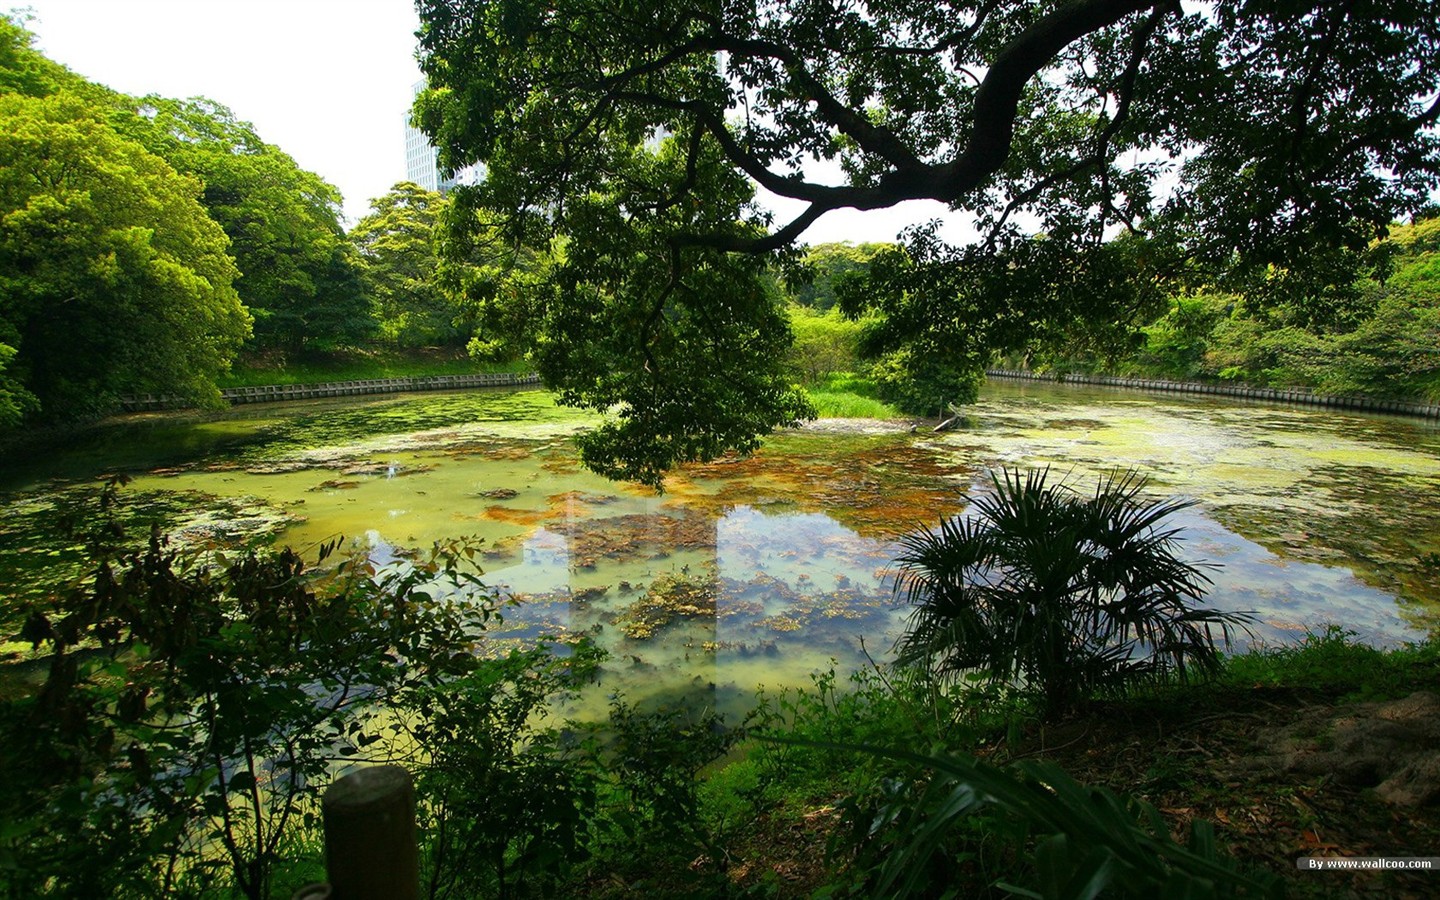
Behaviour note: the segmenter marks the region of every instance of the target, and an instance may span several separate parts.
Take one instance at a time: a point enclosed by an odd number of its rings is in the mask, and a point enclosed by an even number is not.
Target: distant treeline
[[[33,37],[17,20],[0,16],[0,426],[84,417],[112,410],[121,394],[175,393],[201,403],[219,403],[216,383],[238,354],[278,360],[355,347],[465,347],[478,331],[464,299],[502,253],[457,251],[448,267],[439,263],[436,228],[448,201],[406,182],[372,203],[373,212],[346,234],[339,190],[260,137],[225,106],[203,98],[130,97],[89,81],[32,49]]]
[[[1165,306],[1138,309],[1130,319],[1047,324],[1021,347],[996,356],[995,363],[1042,372],[1076,372],[1205,381],[1226,381],[1270,387],[1303,387],[1330,394],[1357,394],[1429,402],[1440,401],[1440,217],[1392,227],[1389,238],[1373,249],[1374,265],[1361,278],[1326,297],[1278,303],[1262,293],[1234,294],[1221,287],[1184,287],[1171,292]],[[870,244],[857,246],[829,244],[812,247],[802,262],[813,271],[814,282],[788,289],[797,344],[793,359],[797,375],[808,383],[821,383],[836,372],[891,375],[882,361],[865,358],[865,335],[876,319],[846,320],[836,307],[836,285],[851,279],[851,292],[862,292],[870,261],[880,252],[903,252],[893,245]],[[916,413],[934,413],[934,406],[908,409]]]

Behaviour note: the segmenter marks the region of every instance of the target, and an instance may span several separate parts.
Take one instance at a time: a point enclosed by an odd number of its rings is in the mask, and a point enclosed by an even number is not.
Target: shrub
[[[945,520],[937,531],[922,531],[902,538],[901,573],[896,589],[916,607],[908,629],[897,644],[900,663],[920,666],[940,678],[955,678],[973,670],[993,685],[1016,686],[1037,696],[1046,715],[1062,712],[1096,694],[1121,694],[1138,682],[1219,670],[1217,639],[1229,646],[1230,628],[1243,625],[1246,615],[1193,608],[1209,580],[1200,567],[1176,557],[1177,530],[1162,527],[1166,517],[1193,504],[1181,500],[1147,501],[1140,497],[1146,481],[1133,472],[1108,474],[1099,481],[1093,497],[1083,498],[1063,484],[1049,484],[1049,470],[992,474],[993,492],[975,501],[974,515]]]

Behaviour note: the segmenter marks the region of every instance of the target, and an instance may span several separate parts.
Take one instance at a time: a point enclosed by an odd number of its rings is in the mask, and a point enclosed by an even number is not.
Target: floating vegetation
[[[526,526],[537,526],[548,520],[550,514],[545,510],[518,509],[502,506],[489,506],[478,515],[488,520]]]
[[[967,504],[962,489],[969,484],[973,470],[955,464],[918,443],[909,434],[841,435],[792,434],[772,441],[772,446],[750,457],[728,457],[710,464],[687,466],[666,481],[666,488],[690,507],[707,506],[716,510],[742,505],[760,508],[780,506],[787,510],[824,513],[864,537],[887,539],[898,536],[933,516],[958,514]]]
[[[645,593],[621,613],[616,622],[626,637],[637,640],[646,640],[654,636],[656,632],[678,619],[715,619],[717,594],[713,580],[692,580],[683,575],[667,574],[655,579]]]
[[[586,588],[575,591],[573,595],[573,601],[577,603],[587,604],[599,600],[610,591],[610,585],[603,585]]]
[[[774,632],[789,632],[798,631],[803,623],[793,615],[778,615],[763,619],[757,624]]]
[[[320,483],[320,484],[307,490],[314,492],[329,490],[352,490],[360,486],[360,482],[351,480],[330,479]]]
[[[519,495],[518,491],[512,488],[498,488],[476,492],[472,496],[486,499],[503,500],[513,499]]]
[[[992,384],[960,432],[908,434],[886,423],[828,424],[774,434],[756,454],[681,468],[667,480],[665,494],[605,481],[581,469],[569,437],[594,419],[559,408],[539,391],[317,401],[233,410],[226,414],[135,417],[129,430],[106,426],[91,446],[44,468],[31,460],[0,515],[0,582],[17,595],[75,572],[84,547],[59,535],[58,523],[94,520],[79,498],[95,489],[85,470],[145,472],[124,493],[136,499],[135,535],[148,532],[148,515],[198,545],[275,539],[305,550],[337,536],[387,544],[397,558],[463,533],[479,536],[486,582],[516,599],[487,647],[517,646],[553,634],[588,633],[616,654],[605,689],[646,693],[689,678],[699,667],[721,684],[800,683],[833,656],[840,667],[864,665],[860,635],[881,655],[905,621],[891,594],[895,535],[964,511],[979,473],[999,463],[1060,466],[1081,483],[1112,466],[1140,466],[1153,475],[1157,491],[1190,494],[1204,504],[1184,526],[1192,553],[1224,564],[1211,595],[1220,606],[1259,610],[1264,640],[1285,641],[1302,625],[1338,621],[1374,643],[1404,641],[1440,624],[1440,433],[1421,423],[1321,412],[1134,397],[1051,385],[1019,390]]]
[[[139,548],[148,540],[152,524],[160,528],[174,545],[202,548],[247,546],[267,541],[302,518],[253,496],[224,497],[195,491],[121,491],[117,502],[105,513],[100,509],[100,485],[87,484],[21,496],[8,503],[0,523],[0,585],[6,585],[4,603],[0,605],[0,637],[7,637],[18,625],[15,619],[26,602],[38,599],[88,572],[89,568],[88,542],[102,529],[107,543],[123,533],[129,545]],[[119,530],[108,527],[111,520]]]
[[[660,514],[627,514],[594,519],[584,518],[570,518],[548,525],[547,529],[566,538],[573,559],[593,561],[600,558],[616,561],[643,559],[666,558],[675,552],[687,550],[713,552],[716,545],[716,528],[714,518],[702,511],[685,507]]]

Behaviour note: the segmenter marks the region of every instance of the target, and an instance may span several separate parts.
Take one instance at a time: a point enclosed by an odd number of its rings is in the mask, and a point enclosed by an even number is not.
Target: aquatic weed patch
[[[272,506],[256,497],[222,497],[198,491],[127,490],[118,502],[101,514],[99,486],[83,485],[32,492],[11,499],[0,522],[0,584],[7,585],[0,611],[0,627],[8,636],[17,626],[22,607],[60,589],[87,573],[96,529],[106,522],[106,534],[124,533],[134,547],[141,547],[153,526],[180,546],[236,548],[256,546],[269,540],[298,518],[295,514]]]
[[[958,486],[969,481],[969,469],[907,435],[829,435],[813,434],[789,434],[770,440],[760,452],[748,457],[729,457],[708,464],[686,466],[667,483],[667,490],[689,505],[721,510],[742,505],[826,514],[865,537],[891,538],[938,514],[958,513],[966,503]]]
[[[683,551],[714,551],[716,543],[715,524],[712,517],[698,510],[684,508],[655,514],[628,514],[593,518],[565,517],[547,524],[547,530],[565,537],[568,541],[573,567],[594,567],[598,561],[607,560],[614,562],[641,559],[663,559]]]
[[[712,579],[690,578],[682,575],[666,574],[654,580],[642,596],[620,613],[616,621],[626,637],[635,640],[646,640],[676,620],[695,619],[715,619],[718,593]]]
[[[1211,511],[1216,520],[1246,535],[1281,557],[1305,562],[1346,566],[1364,582],[1397,597],[1402,613],[1417,627],[1431,631],[1440,626],[1440,568],[1426,562],[1440,549],[1440,509],[1432,500],[1440,491],[1440,480],[1377,468],[1334,465],[1317,468],[1305,493],[1295,499],[1296,507],[1272,508],[1240,503],[1225,504]]]
[[[558,406],[551,394],[541,391],[471,391],[465,392],[412,395],[343,405],[318,404],[316,410],[302,408],[296,415],[266,426],[244,456],[255,460],[290,456],[316,448],[374,444],[405,436],[418,436],[410,442],[432,448],[454,447],[459,452],[467,440],[486,429],[505,431],[518,424],[528,427],[582,421],[584,414]]]

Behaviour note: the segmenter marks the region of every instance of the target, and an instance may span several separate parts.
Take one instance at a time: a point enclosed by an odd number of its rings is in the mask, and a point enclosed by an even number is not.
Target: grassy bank
[[[221,389],[227,388],[282,384],[304,384],[414,376],[447,375],[528,371],[529,367],[522,361],[506,363],[487,363],[474,360],[462,351],[377,349],[343,351],[302,356],[265,355],[236,360],[229,374],[216,382]]]
[[[832,373],[821,380],[805,386],[805,391],[821,418],[852,418],[895,419],[908,418],[905,414],[893,406],[879,399],[874,382],[852,373]]]
[[[530,371],[525,362],[487,363],[474,360],[461,351],[373,349],[294,357],[273,354],[236,360],[230,373],[217,382],[222,389],[228,388],[286,384],[305,384],[414,376],[447,375]],[[805,387],[821,418],[855,418],[892,419],[907,418],[902,412],[878,398],[873,381],[850,373],[836,373]]]

